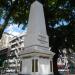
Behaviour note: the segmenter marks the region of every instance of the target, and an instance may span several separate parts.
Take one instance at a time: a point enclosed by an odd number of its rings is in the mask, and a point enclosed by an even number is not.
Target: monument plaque
[[[36,1],[32,3],[30,10],[28,25],[28,29],[27,34],[25,37],[24,44],[24,51],[21,52],[20,55],[22,62],[22,66],[21,75],[53,75],[53,69],[52,65],[49,64],[52,64],[52,60],[54,53],[49,50],[50,49],[49,46],[49,42],[48,37],[46,31],[46,27],[44,15],[43,6],[40,2]]]

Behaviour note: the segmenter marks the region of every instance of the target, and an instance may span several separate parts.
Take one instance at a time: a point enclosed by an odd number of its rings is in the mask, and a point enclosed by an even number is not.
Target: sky
[[[17,24],[14,24],[9,26],[5,29],[4,33],[5,32],[6,32],[15,36],[19,36],[20,33],[25,32],[26,34],[27,28],[24,30],[22,30],[22,24],[19,28]]]
[[[15,36],[19,36],[20,33],[25,32],[26,33],[27,32],[27,28],[24,30],[22,30],[22,26],[24,25],[20,25],[19,28],[17,24],[10,24],[5,30],[4,32],[6,32]],[[0,24],[3,24],[4,22],[4,20],[2,18],[0,21]]]
[[[20,25],[19,28],[17,24],[10,24],[5,30],[4,32],[6,32],[15,36],[19,36],[19,34],[22,34],[20,33],[25,32],[26,33],[27,32],[27,28],[24,30],[22,30],[23,25]],[[56,24],[54,28],[56,28],[60,26],[61,24],[62,26],[62,22],[60,20],[60,25],[58,25]],[[4,20],[2,19],[0,19],[0,24],[3,24],[4,22]],[[63,21],[64,25],[67,25],[67,21],[66,23],[63,19],[64,23]]]

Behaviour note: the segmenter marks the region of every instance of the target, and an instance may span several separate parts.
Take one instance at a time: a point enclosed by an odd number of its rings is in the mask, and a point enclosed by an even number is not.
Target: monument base
[[[17,74],[20,75],[32,75],[30,74]],[[43,74],[46,75],[54,75],[52,74]],[[39,75],[41,75],[40,73]]]
[[[25,49],[25,50],[21,52],[20,56],[21,58],[22,64],[21,68],[22,66],[21,71],[22,72],[18,75],[53,75],[53,64],[52,59],[54,55],[54,53],[48,50],[50,49],[46,48],[38,46],[39,47],[36,46],[32,47],[34,46],[26,48]]]

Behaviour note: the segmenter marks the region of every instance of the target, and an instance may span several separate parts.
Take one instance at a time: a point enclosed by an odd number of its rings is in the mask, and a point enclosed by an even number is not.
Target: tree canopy
[[[75,22],[75,0],[37,0],[39,1],[43,4],[44,8],[45,17],[47,30],[49,37],[50,35],[50,40],[53,42],[50,42],[50,46],[54,45],[55,46],[59,48],[60,46],[60,49],[63,44],[63,47],[67,47],[65,48],[69,47],[73,48],[75,43],[74,39],[75,35],[74,37],[75,33],[75,28],[74,30],[75,26],[74,24]],[[30,6],[34,0],[0,0],[0,19],[2,18],[4,19],[4,23],[1,25],[0,26],[0,39],[2,34],[3,33],[5,28],[11,23],[15,23],[19,25],[18,26],[22,24],[24,25],[23,27],[24,29],[27,24],[29,14]],[[57,43],[57,44],[55,43],[56,41]],[[60,42],[57,42],[58,41]]]

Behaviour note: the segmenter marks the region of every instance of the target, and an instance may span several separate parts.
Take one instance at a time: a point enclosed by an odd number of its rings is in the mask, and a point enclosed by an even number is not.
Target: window
[[[22,71],[22,61],[20,61],[20,71]]]
[[[38,72],[38,59],[36,59],[34,60],[33,58],[32,63],[32,72]]]
[[[50,61],[50,70],[52,73],[52,61]]]
[[[32,72],[34,72],[34,58],[32,61]]]
[[[14,48],[15,46],[16,45],[12,45],[11,48]]]
[[[36,58],[35,63],[35,72],[38,72],[38,60]]]

